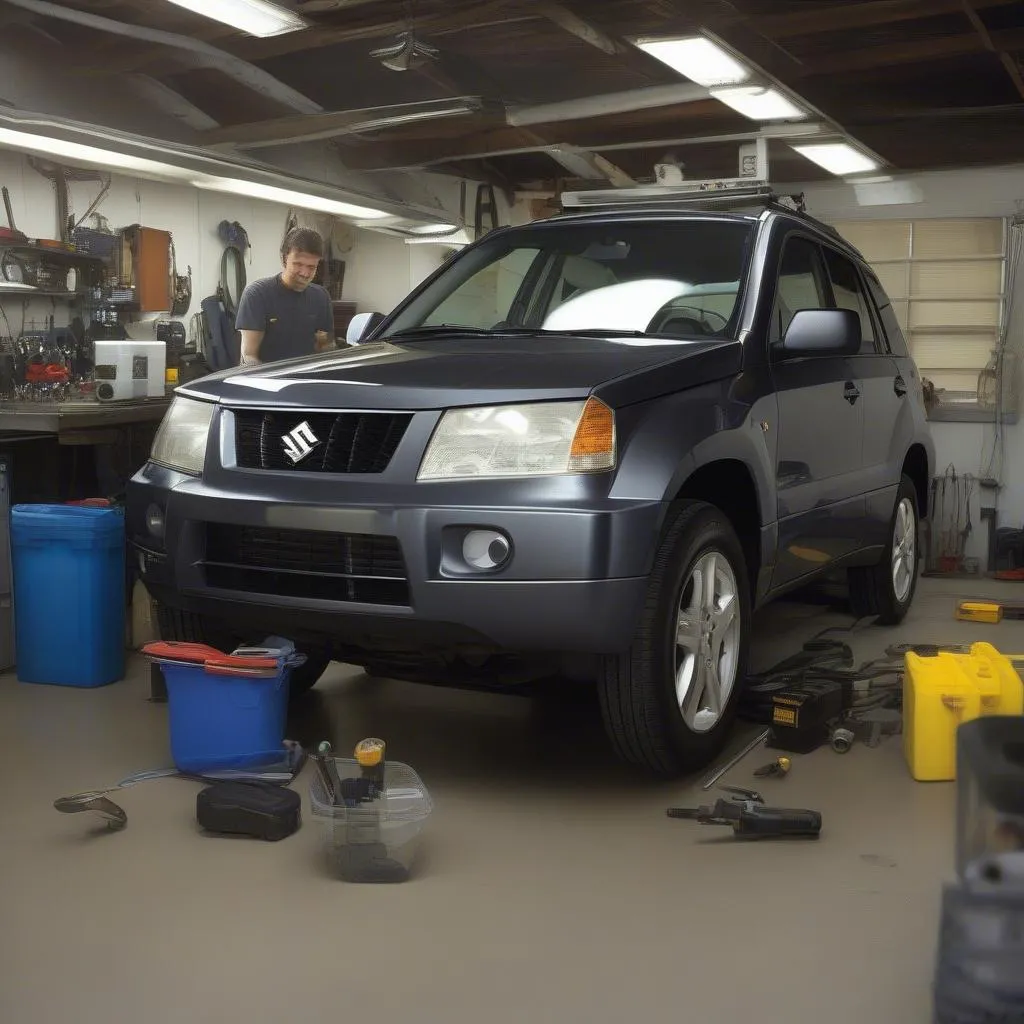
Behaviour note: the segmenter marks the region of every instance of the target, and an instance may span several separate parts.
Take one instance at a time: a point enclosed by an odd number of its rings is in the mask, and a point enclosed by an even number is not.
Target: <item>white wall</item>
[[[439,245],[407,245],[403,240],[371,231],[359,231],[353,248],[347,258],[344,292],[346,297],[357,301],[359,312],[376,312],[389,313],[407,293],[441,264],[443,250]]]
[[[202,299],[216,292],[223,246],[216,229],[222,220],[237,221],[247,230],[252,246],[246,266],[247,280],[276,273],[280,265],[279,249],[288,211],[286,206],[179,186],[114,175],[111,189],[98,209],[115,229],[136,223],[173,232],[179,273],[193,267],[193,301],[190,315],[199,310]],[[401,239],[356,229],[352,250],[344,256],[347,264],[344,297],[358,300],[362,309],[392,308],[427,271],[430,255],[418,250],[429,250],[437,261],[441,251],[432,246],[408,246]],[[17,227],[31,237],[54,238],[57,233],[55,196],[51,182],[34,171],[25,156],[0,149],[0,181],[8,185]],[[58,326],[68,323],[68,303],[34,300],[25,303],[21,297],[8,296],[0,300],[15,333],[21,331],[23,312],[26,323],[53,313]],[[99,182],[83,182],[70,184],[72,212],[80,218],[100,189]],[[152,336],[150,330],[131,329],[132,336]]]

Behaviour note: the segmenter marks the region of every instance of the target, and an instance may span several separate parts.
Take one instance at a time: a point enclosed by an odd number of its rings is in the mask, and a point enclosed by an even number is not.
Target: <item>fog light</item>
[[[464,559],[469,566],[480,571],[490,571],[501,567],[511,555],[511,545],[507,537],[497,531],[487,530],[473,530],[464,537],[462,549]]]
[[[152,504],[147,508],[146,515],[146,525],[151,535],[162,540],[165,533],[165,519],[163,511],[156,504]]]

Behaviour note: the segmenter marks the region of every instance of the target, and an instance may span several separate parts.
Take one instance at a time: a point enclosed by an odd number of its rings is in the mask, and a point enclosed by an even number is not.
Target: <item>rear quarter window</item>
[[[909,352],[906,340],[892,306],[891,301],[875,275],[869,268],[864,267],[864,276],[873,300],[877,308],[890,350],[895,357],[906,358]]]

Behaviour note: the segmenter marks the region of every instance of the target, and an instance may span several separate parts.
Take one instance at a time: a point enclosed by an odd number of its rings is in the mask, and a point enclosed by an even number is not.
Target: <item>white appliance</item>
[[[163,341],[97,340],[95,344],[95,362],[96,394],[99,401],[120,401],[133,399],[164,397],[166,387],[166,345]]]

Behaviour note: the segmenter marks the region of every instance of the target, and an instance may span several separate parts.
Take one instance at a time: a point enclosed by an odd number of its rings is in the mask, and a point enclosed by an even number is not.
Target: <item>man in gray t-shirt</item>
[[[253,281],[245,289],[239,302],[235,325],[241,333],[241,366],[247,366],[309,355],[334,347],[333,309],[327,290],[313,282],[323,255],[324,247],[322,237],[311,229],[298,228],[290,231],[284,240],[281,250],[283,269],[278,275]]]

